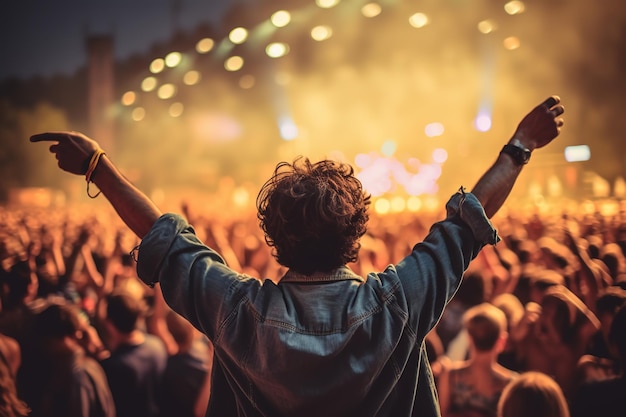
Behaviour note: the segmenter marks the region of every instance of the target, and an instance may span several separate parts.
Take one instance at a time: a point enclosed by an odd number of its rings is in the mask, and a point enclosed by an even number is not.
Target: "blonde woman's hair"
[[[570,417],[569,408],[562,390],[560,386],[552,378],[545,374],[540,372],[531,371],[523,373],[507,385],[503,391],[498,403],[497,412],[497,417]]]

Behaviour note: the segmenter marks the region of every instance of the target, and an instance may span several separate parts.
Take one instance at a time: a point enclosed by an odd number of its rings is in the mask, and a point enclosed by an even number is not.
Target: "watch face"
[[[528,160],[529,162],[531,152],[527,149],[520,149],[521,151],[520,153],[524,164],[528,163]]]

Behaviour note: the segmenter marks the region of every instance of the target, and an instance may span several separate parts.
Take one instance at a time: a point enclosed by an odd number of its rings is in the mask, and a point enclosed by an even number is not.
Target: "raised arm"
[[[94,166],[90,178],[102,192],[128,227],[141,239],[145,236],[162,213],[148,197],[123,176],[107,156],[103,154]],[[95,154],[102,151],[96,142],[79,132],[49,132],[31,136],[31,142],[54,142],[50,147],[50,152],[55,154],[59,167],[68,172],[79,175],[85,175],[88,171],[90,161]]]
[[[491,218],[500,208],[506,199],[523,167],[528,161],[533,150],[543,147],[557,137],[563,124],[563,119],[559,117],[565,111],[558,96],[551,96],[525,116],[518,126],[513,136],[500,154],[495,162],[480,179],[474,187],[472,192],[482,204],[488,217]]]

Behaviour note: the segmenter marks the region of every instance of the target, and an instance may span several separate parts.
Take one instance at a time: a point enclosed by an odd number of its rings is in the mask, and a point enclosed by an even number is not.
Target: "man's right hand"
[[[79,175],[84,175],[87,170],[90,158],[99,147],[98,143],[79,132],[61,131],[57,132],[48,132],[34,135],[30,137],[30,142],[57,142],[51,145],[49,149],[51,153],[55,154],[59,166],[62,170]]]

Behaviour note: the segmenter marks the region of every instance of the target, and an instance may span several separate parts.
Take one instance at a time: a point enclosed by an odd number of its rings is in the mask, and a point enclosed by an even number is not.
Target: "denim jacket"
[[[345,266],[330,272],[305,276],[289,270],[277,285],[269,280],[261,281],[231,270],[218,253],[204,245],[196,236],[192,227],[180,216],[166,213],[155,224],[140,246],[138,260],[138,276],[149,285],[159,281],[166,302],[212,340],[215,348],[211,396],[207,416],[287,416],[308,417],[391,416],[440,416],[436,392],[424,345],[425,336],[437,323],[447,303],[453,296],[469,263],[485,244],[494,244],[500,239],[476,197],[461,190],[448,201],[446,219],[433,225],[424,241],[416,245],[408,256],[381,272],[368,274],[366,278],[358,276]]]

